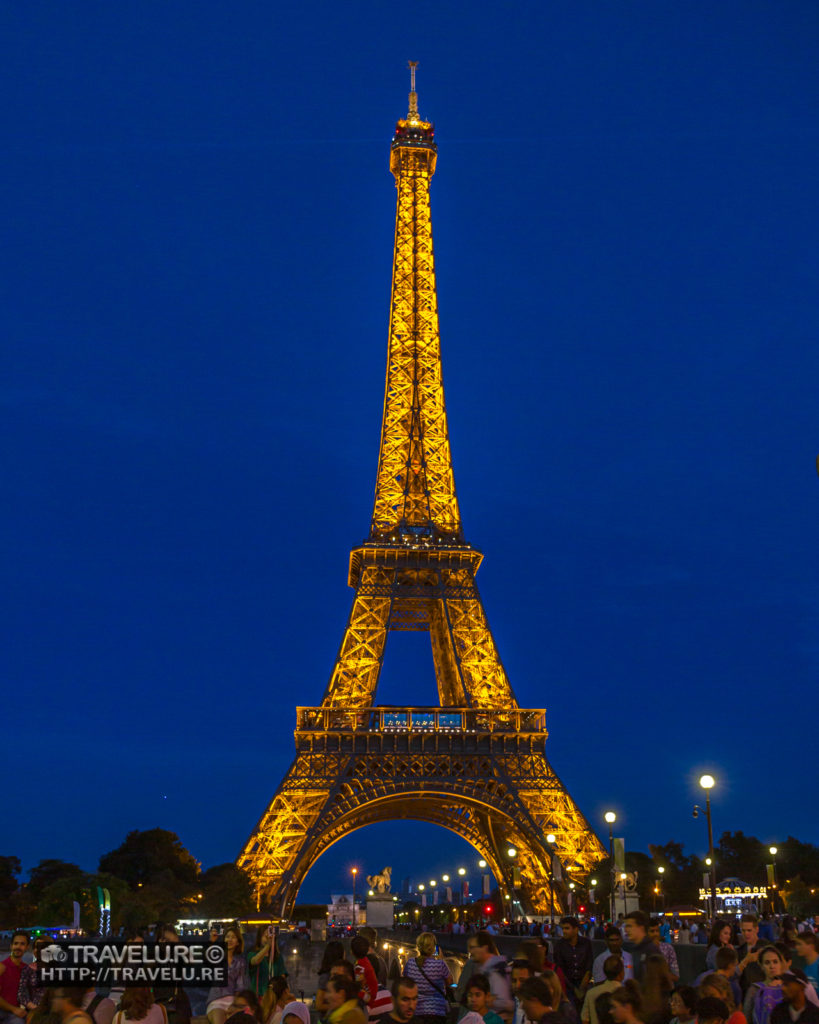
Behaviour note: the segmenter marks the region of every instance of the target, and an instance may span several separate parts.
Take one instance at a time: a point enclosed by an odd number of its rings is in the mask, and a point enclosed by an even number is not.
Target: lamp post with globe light
[[[609,826],[609,833],[610,873],[610,886],[611,890],[610,895],[610,919],[613,924],[615,917],[615,868],[613,850],[613,825],[616,820],[616,814],[612,810],[605,813],[604,818]]]
[[[553,851],[553,847],[556,842],[556,836],[550,832],[546,837],[546,841],[549,846],[549,874],[550,896],[550,936],[554,928],[554,909],[553,872],[554,867],[553,862],[554,855]]]
[[[715,786],[715,778],[709,774],[705,774],[700,777],[699,784],[706,792],[706,810],[708,831],[709,851],[710,908],[710,914],[712,921],[715,919],[717,906],[716,901],[716,877],[711,809],[710,798],[710,790]]]
[[[352,868],[353,884],[352,918],[352,929],[355,933],[356,923],[356,882],[358,870],[356,866]]]
[[[772,845],[768,848],[772,858],[772,888],[771,905],[772,913],[773,911],[775,914],[777,889],[776,862],[776,855],[778,852],[778,848]]]

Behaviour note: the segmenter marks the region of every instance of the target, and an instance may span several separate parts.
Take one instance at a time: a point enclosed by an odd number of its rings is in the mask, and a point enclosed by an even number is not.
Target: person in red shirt
[[[15,931],[12,936],[10,956],[0,963],[0,1022],[4,1021],[16,1024],[16,1019],[25,1019],[28,1011],[19,1005],[18,998],[19,985],[24,966],[23,957],[28,948],[29,940],[27,933],[22,931]]]
[[[361,935],[357,935],[351,940],[350,947],[352,954],[356,958],[355,969],[355,980],[360,986],[362,1000],[368,1005],[375,1001],[378,990],[378,983],[374,969],[367,956],[369,949],[369,941]]]

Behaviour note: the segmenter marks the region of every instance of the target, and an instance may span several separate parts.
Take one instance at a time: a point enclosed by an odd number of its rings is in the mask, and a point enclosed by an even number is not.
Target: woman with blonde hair
[[[421,932],[416,941],[417,957],[408,958],[404,968],[403,975],[415,982],[418,988],[418,1003],[415,1017],[420,1024],[445,1024],[448,1010],[447,993],[452,982],[450,971],[445,962],[436,956],[436,938],[432,932]]]
[[[714,997],[725,1003],[730,1015],[725,1024],[748,1024],[742,1011],[737,1008],[735,999],[731,984],[727,977],[719,973],[713,973],[708,975],[701,981],[698,992],[700,998]]]

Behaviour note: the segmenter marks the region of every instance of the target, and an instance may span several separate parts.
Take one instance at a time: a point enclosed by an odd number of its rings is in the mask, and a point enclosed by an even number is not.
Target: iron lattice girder
[[[544,838],[548,830],[557,836],[556,850],[564,864],[585,874],[601,856],[603,850],[542,753],[542,712],[519,711],[515,714],[529,719],[532,732],[514,732],[515,723],[502,722],[497,732],[482,732],[479,751],[452,750],[464,737],[477,739],[477,734],[438,733],[407,735],[411,750],[384,750],[384,744],[402,739],[399,733],[306,729],[297,730],[297,757],[239,863],[248,869],[258,890],[288,907],[310,865],[336,840],[367,823],[405,817],[440,823],[476,846],[495,865],[498,879],[509,873],[500,851],[511,843],[516,847],[527,906],[543,911],[548,882],[549,849]],[[380,717],[425,715],[434,711],[445,720],[454,714],[479,715],[473,709],[377,709],[368,709]],[[327,708],[299,709],[300,719],[308,712],[325,716]],[[294,806],[300,807],[295,829],[291,820]],[[525,749],[510,753],[509,742]],[[339,739],[345,740],[347,749],[336,749]],[[495,836],[495,848],[486,838]]]
[[[357,707],[371,705],[376,691],[388,631],[396,629],[430,630],[440,703],[492,708],[516,707],[516,700],[498,655],[474,577],[483,555],[465,545],[456,547],[445,545],[428,547],[419,541],[411,546],[368,544],[353,550],[350,561],[350,583],[357,588],[347,627],[323,702],[334,707]]]
[[[444,534],[460,538],[461,523],[455,487],[444,398],[429,194],[430,177],[434,171],[434,147],[394,146],[390,166],[396,178],[397,198],[387,375],[372,530],[373,536],[379,536],[403,524],[413,527],[432,527]]]
[[[556,851],[569,870],[589,872],[604,853],[600,843],[545,758],[543,713],[519,709],[493,639],[474,578],[483,556],[464,541],[454,482],[443,386],[428,184],[437,163],[432,124],[418,120],[417,114],[397,124],[389,163],[397,183],[397,205],[386,385],[374,508],[369,540],[351,552],[349,582],[356,595],[321,708],[299,708],[295,760],[239,857],[259,894],[275,899],[285,917],[311,864],[334,842],[365,824],[402,817],[434,822],[459,834],[480,852],[508,895],[513,883],[505,847],[514,844],[522,878],[524,907],[542,912],[548,907],[549,831],[557,836]],[[441,707],[434,709],[373,707],[388,631],[397,629],[429,631]]]

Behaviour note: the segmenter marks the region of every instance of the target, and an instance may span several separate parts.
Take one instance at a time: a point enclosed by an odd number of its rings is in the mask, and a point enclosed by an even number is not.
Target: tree
[[[254,894],[249,878],[245,872],[231,862],[211,867],[202,874],[199,883],[199,892],[203,895],[198,905],[198,912],[208,915],[223,917],[239,917],[253,912],[255,908]]]
[[[718,868],[718,876],[723,877],[736,877],[747,883],[761,883],[765,877],[765,865],[771,860],[766,848],[756,837],[746,836],[741,830],[734,832],[726,831],[720,836],[716,853]]]
[[[815,887],[819,881],[819,848],[813,844],[800,841],[790,835],[779,849],[777,855],[778,875],[784,872],[784,879],[801,877],[807,885]]]
[[[21,870],[21,864],[19,858],[15,856],[0,856],[0,922],[10,923],[10,919],[12,915],[12,898],[19,888],[18,876]]]
[[[33,904],[38,905],[44,891],[56,882],[66,879],[80,879],[84,877],[84,873],[78,865],[57,859],[45,859],[29,871],[30,880],[27,886],[27,897]]]
[[[650,845],[649,849],[657,869],[661,866],[666,868],[662,875],[661,887],[665,906],[669,906],[696,903],[701,880],[702,863],[697,859],[684,853],[682,844],[675,841],[669,841],[662,845]]]
[[[179,886],[190,891],[197,886],[200,866],[175,833],[156,828],[148,831],[135,830],[129,833],[123,843],[116,849],[101,857],[98,871],[113,875],[126,881],[132,889],[147,885],[159,885],[176,890]]]

